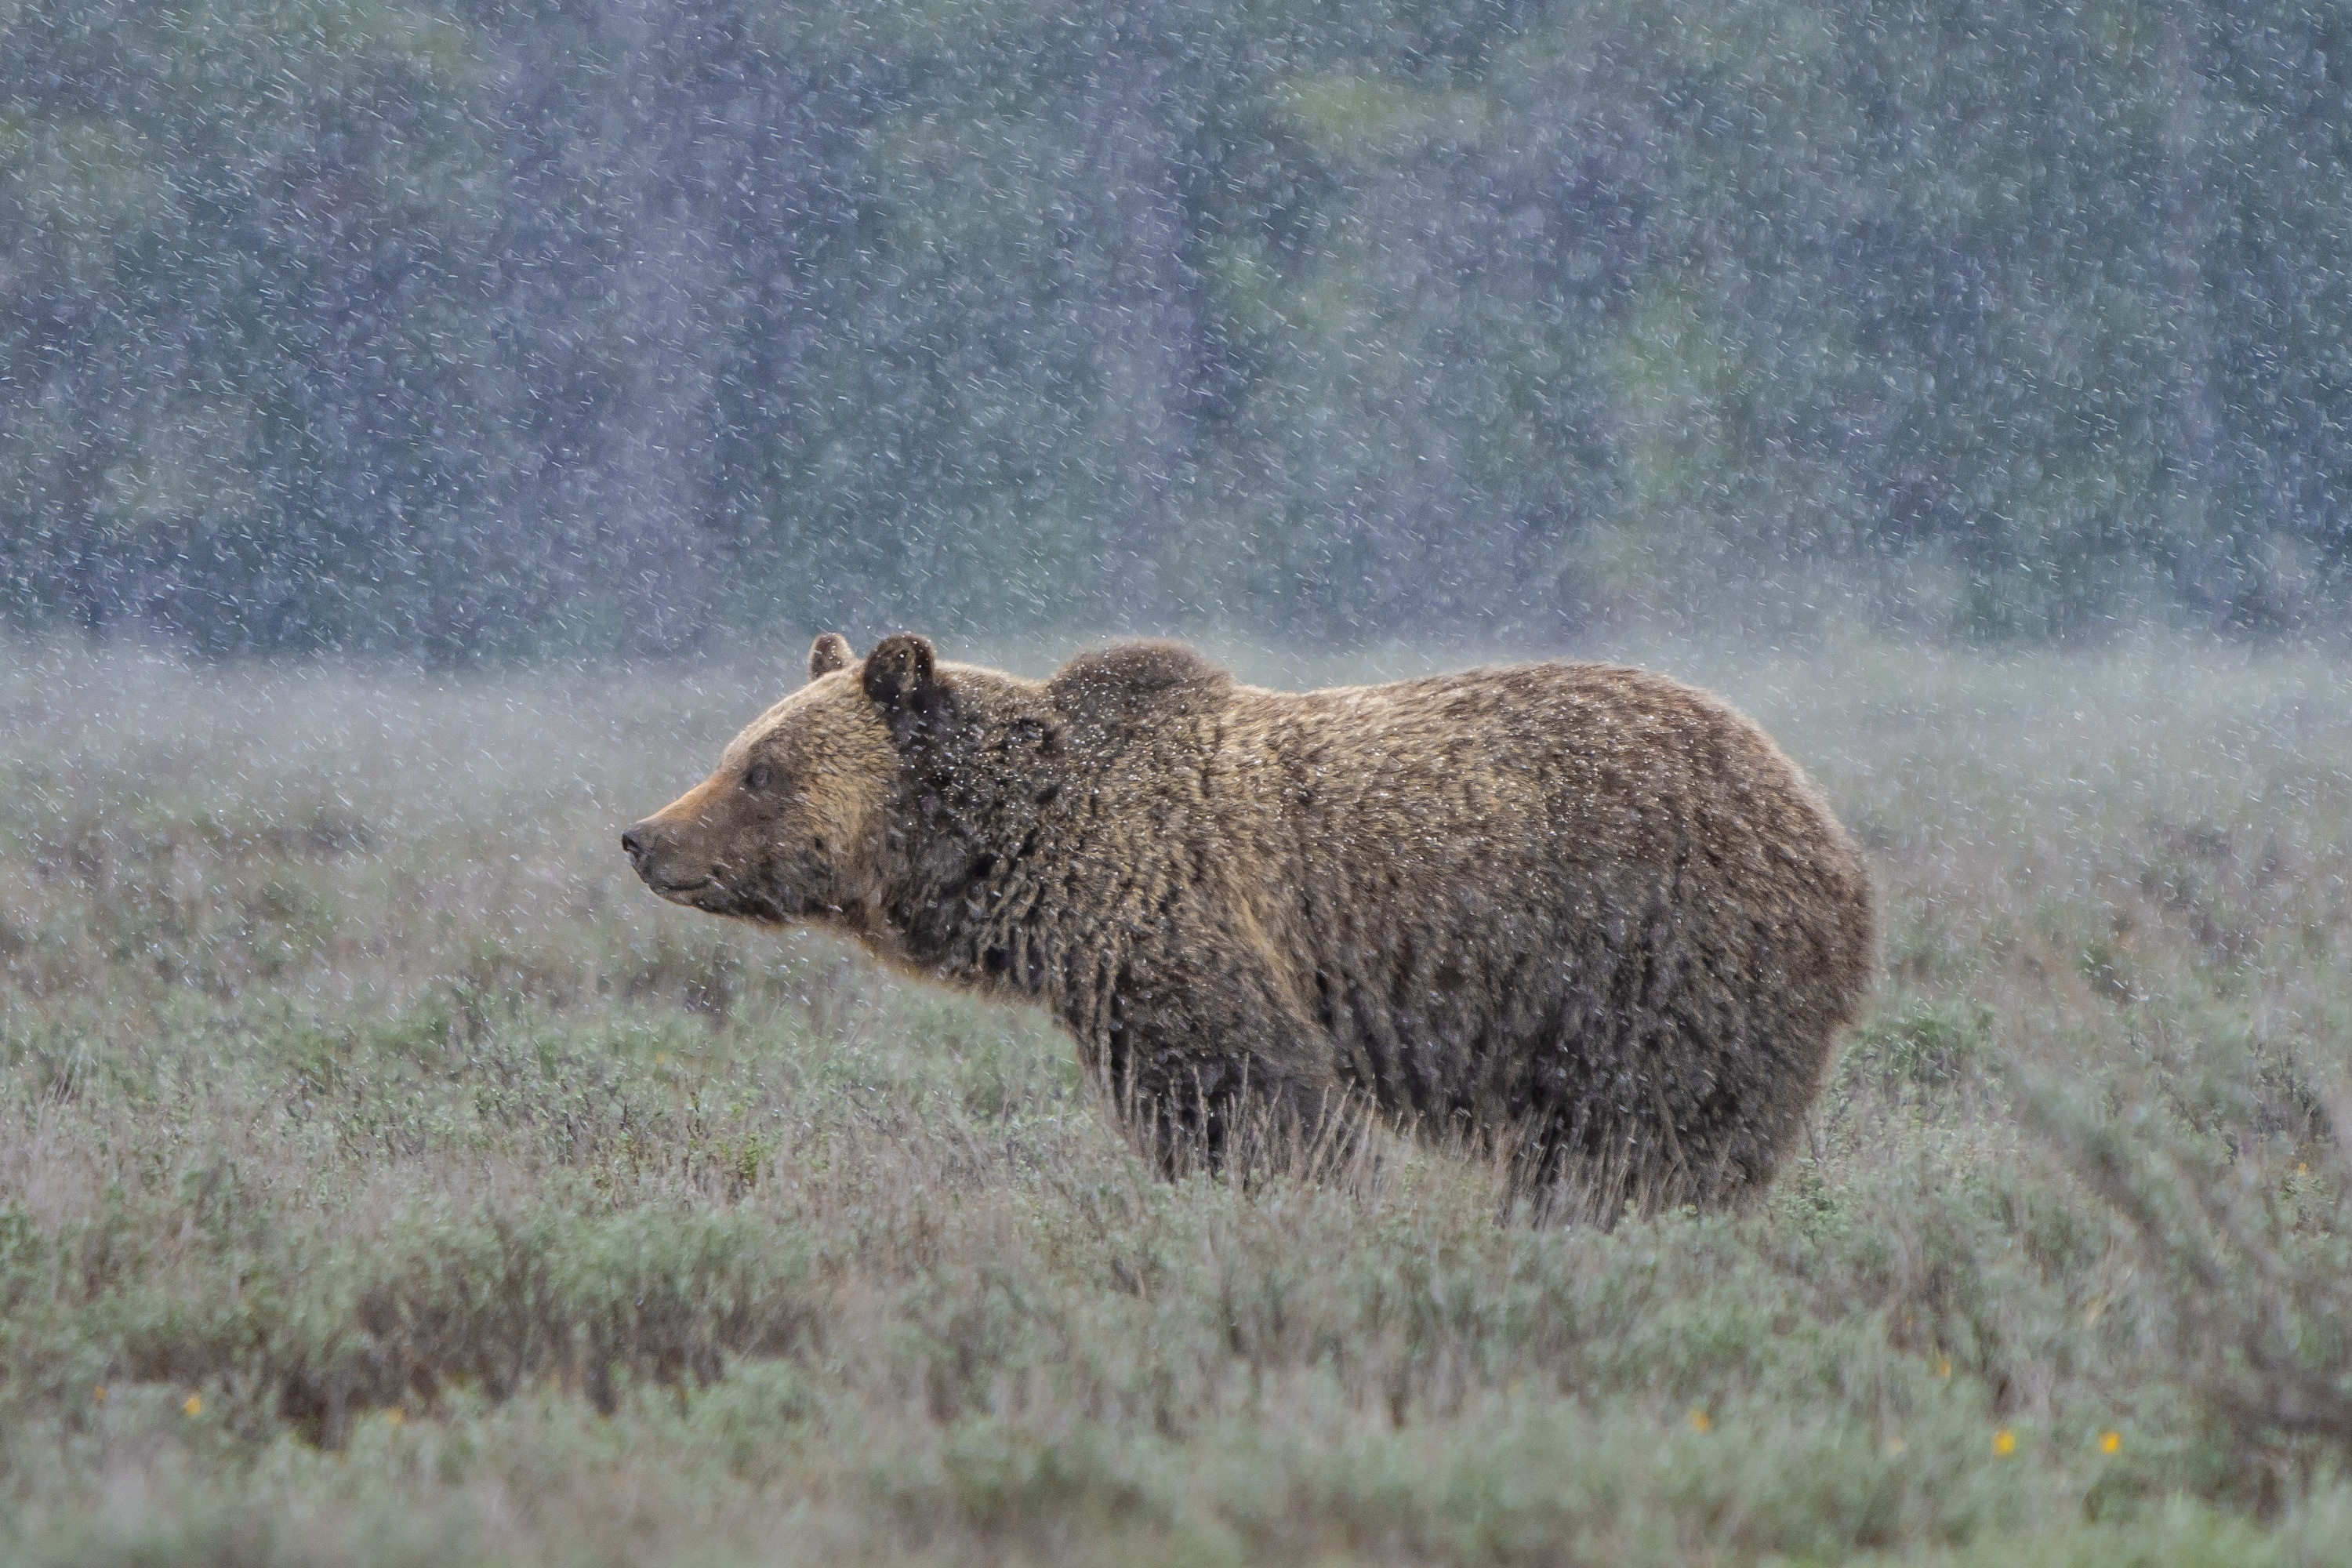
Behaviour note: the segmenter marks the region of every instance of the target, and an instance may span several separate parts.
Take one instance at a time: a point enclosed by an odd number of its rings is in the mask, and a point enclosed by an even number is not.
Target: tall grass
[[[1754,1215],[1539,1226],[1507,1206],[1495,1166],[1387,1138],[1327,1182],[1155,1183],[1087,1100],[1066,1043],[1043,1018],[897,983],[818,938],[775,938],[667,908],[635,889],[614,830],[694,780],[792,662],[439,680],[322,667],[195,669],[127,654],[16,647],[0,702],[0,1557],[40,1563],[1444,1562],[1607,1563],[1845,1560],[2284,1563],[2346,1561],[2352,1538],[2345,1062],[2352,1018],[2352,672],[2315,656],[2175,646],[1998,658],[1858,645],[1790,655],[1661,644],[1635,651],[1741,701],[1812,772],[1869,847],[1886,906],[1886,978],[1813,1118],[1808,1149]],[[1321,677],[1420,663],[1408,652]]]

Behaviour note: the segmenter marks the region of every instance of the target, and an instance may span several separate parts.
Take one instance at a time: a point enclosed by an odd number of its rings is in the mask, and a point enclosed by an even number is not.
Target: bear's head
[[[903,634],[885,639],[861,665],[841,636],[828,632],[811,648],[809,683],[766,711],[736,737],[708,780],[621,835],[639,878],[663,898],[709,912],[777,924],[817,917],[863,928],[874,921],[891,791],[901,763],[896,732],[919,717],[940,686],[932,647],[926,639]]]

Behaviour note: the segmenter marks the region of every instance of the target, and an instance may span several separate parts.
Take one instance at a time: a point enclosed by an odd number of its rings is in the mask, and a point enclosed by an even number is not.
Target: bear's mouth
[[[773,925],[788,925],[805,919],[814,912],[831,908],[790,888],[776,886],[777,878],[754,874],[747,876],[726,866],[716,867],[698,877],[666,876],[658,867],[639,866],[638,876],[646,888],[665,900],[710,914]]]
[[[788,924],[805,913],[799,900],[778,897],[764,889],[736,885],[715,874],[690,882],[648,882],[649,888],[667,900],[712,914],[768,924]]]
[[[650,890],[669,900],[683,903],[696,903],[695,894],[721,889],[719,879],[714,875],[707,875],[699,879],[687,881],[674,881],[646,874],[642,879]]]

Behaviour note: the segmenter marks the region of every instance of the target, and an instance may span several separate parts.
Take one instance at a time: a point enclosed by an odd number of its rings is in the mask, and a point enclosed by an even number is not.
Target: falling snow
[[[514,649],[682,650],[728,629],[1234,626],[1303,638],[1561,637],[1626,608],[1780,625],[1838,616],[1941,635],[2081,635],[2152,616],[2257,636],[2336,620],[2352,524],[2352,142],[2347,14],[2305,4],[1591,4],[882,3],[781,6],[740,0],[289,0],[167,5],[83,0],[10,7],[0,44],[0,597],[14,618],[137,628],[212,651],[338,647],[458,660]]]

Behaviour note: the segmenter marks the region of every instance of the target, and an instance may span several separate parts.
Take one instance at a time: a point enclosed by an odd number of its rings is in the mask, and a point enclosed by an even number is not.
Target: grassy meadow
[[[701,775],[726,737],[786,685],[799,651],[686,668],[439,678],[322,666],[204,666],[54,646],[0,647],[0,1560],[30,1564],[1237,1563],[2352,1563],[2352,1166],[2332,1131],[2352,1121],[2352,668],[2321,655],[2178,644],[1997,657],[1855,643],[1796,654],[1660,643],[1611,649],[1722,689],[1780,736],[1869,848],[1884,896],[1885,976],[1791,1163],[1758,1213],[1541,1228],[1500,1205],[1495,1169],[1391,1139],[1341,1181],[1155,1184],[1088,1103],[1066,1042],[1041,1017],[898,982],[821,938],[771,936],[661,905],[634,883],[614,833]],[[1284,684],[1425,669],[1422,655],[1338,664],[1255,654],[1243,672]]]

